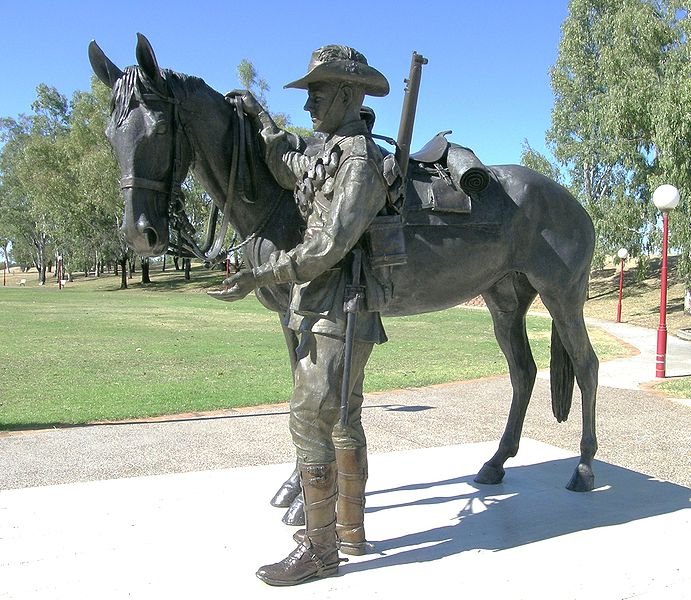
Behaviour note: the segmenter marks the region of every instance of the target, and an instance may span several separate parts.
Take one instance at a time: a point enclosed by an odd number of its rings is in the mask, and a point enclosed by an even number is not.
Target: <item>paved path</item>
[[[368,395],[363,413],[372,458],[368,497],[368,536],[376,543],[373,552],[342,567],[345,575],[289,590],[276,590],[260,583],[252,574],[261,563],[280,558],[290,547],[289,530],[279,522],[280,513],[265,502],[291,469],[293,452],[288,433],[286,405],[143,422],[0,434],[0,599],[189,598],[265,597],[340,598],[357,593],[363,598],[416,598],[433,588],[494,598],[686,598],[691,585],[691,568],[685,558],[691,533],[691,405],[650,391],[654,379],[655,331],[609,323],[596,323],[639,350],[633,357],[602,364],[598,408],[600,448],[596,465],[597,493],[575,495],[562,489],[576,463],[580,432],[577,400],[569,422],[558,425],[551,416],[548,380],[541,372],[526,421],[521,452],[509,462],[505,482],[499,486],[477,486],[471,476],[493,452],[505,422],[511,390],[506,377]],[[668,375],[691,375],[691,343],[669,337]]]
[[[149,421],[0,434],[0,489],[16,488],[115,478],[291,462],[293,449],[288,430],[288,406],[283,404],[192,416],[179,416]],[[631,357],[601,364],[598,410],[599,459],[691,487],[691,403],[650,392],[655,380],[656,331],[648,329],[598,320],[590,325],[601,327],[633,347]],[[511,396],[509,377],[502,377],[419,388],[367,394],[363,414],[370,452],[377,453],[462,443],[499,440],[505,424]],[[560,425],[552,418],[547,371],[539,374],[524,429],[524,436],[576,452],[579,446],[581,422],[577,397],[568,422]],[[671,376],[691,374],[691,343],[669,336],[668,372]]]

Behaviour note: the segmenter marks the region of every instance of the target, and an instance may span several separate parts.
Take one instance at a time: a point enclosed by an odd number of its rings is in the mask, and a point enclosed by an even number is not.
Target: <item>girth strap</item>
[[[169,184],[166,182],[153,180],[131,176],[121,178],[120,183],[120,189],[123,190],[133,188],[142,188],[163,193],[169,193]]]

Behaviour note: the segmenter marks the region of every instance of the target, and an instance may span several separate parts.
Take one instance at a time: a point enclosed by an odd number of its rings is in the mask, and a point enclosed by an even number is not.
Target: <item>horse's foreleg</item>
[[[580,446],[581,455],[579,463],[566,487],[570,490],[579,492],[590,491],[594,488],[594,475],[592,469],[592,464],[597,448],[595,412],[599,362],[590,342],[583,317],[582,306],[575,306],[565,303],[563,299],[577,296],[564,293],[551,298],[543,296],[543,300],[552,315],[558,336],[553,336],[553,344],[558,343],[562,344],[571,360],[575,377],[582,394],[582,434]]]
[[[513,391],[512,402],[506,426],[497,451],[484,465],[475,478],[476,482],[484,484],[497,484],[501,482],[505,473],[503,465],[508,458],[517,455],[523,425],[535,380],[537,371],[528,340],[525,323],[525,315],[536,293],[522,274],[512,274],[505,277],[483,295],[493,319],[495,335],[499,345],[507,360]]]

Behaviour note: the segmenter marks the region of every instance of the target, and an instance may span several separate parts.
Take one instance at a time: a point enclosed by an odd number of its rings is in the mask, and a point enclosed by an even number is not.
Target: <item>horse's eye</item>
[[[155,133],[161,135],[166,134],[168,131],[168,124],[165,122],[158,122],[155,126]]]

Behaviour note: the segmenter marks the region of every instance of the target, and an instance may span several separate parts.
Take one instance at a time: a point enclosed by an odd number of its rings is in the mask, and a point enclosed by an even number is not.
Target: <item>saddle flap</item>
[[[434,179],[428,189],[428,203],[427,207],[434,211],[467,214],[471,212],[471,199],[467,194],[462,191],[457,190],[442,179]]]

